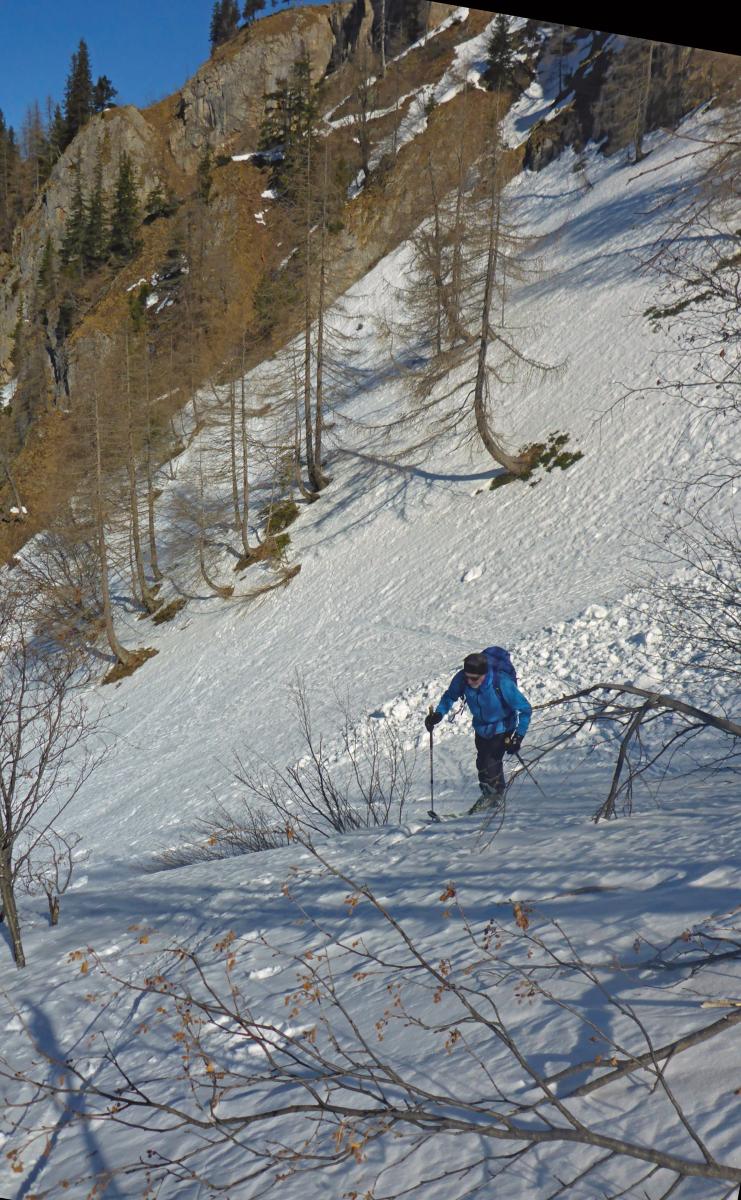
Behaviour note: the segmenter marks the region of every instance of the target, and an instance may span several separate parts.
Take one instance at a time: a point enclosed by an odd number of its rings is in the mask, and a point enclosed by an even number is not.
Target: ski
[[[428,810],[427,815],[432,823],[440,823],[457,819],[469,815],[468,809],[458,813],[437,813],[432,810]]]
[[[470,816],[478,816],[494,814],[500,811],[502,806],[498,805],[493,806],[489,806],[477,808],[473,807],[457,812],[450,812],[438,813],[431,810],[427,810],[427,816],[431,823],[441,823]]]

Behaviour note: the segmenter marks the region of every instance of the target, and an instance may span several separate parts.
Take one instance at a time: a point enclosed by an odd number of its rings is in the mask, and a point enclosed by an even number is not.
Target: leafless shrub
[[[277,848],[288,843],[289,837],[286,829],[278,826],[263,812],[250,810],[245,804],[235,816],[223,806],[218,806],[211,814],[196,823],[193,840],[174,848],[169,848],[157,854],[148,870],[153,871],[168,870],[198,863],[220,860]]]
[[[718,520],[713,512],[706,508],[702,496],[695,489],[664,533],[663,541],[655,547],[656,568],[649,584],[651,595],[657,603],[654,611],[672,659],[687,668],[732,680],[741,674],[741,539],[736,519],[731,513]],[[674,568],[668,576],[666,566]]]
[[[733,1102],[723,1080],[710,1079],[700,1108],[692,1070],[683,1069],[683,1055],[712,1041],[719,1048],[741,1016],[734,1003],[720,1019],[701,1022],[702,972],[712,966],[703,923],[646,954],[634,946],[630,961],[589,961],[563,928],[521,900],[470,920],[454,883],[440,884],[440,929],[427,950],[400,916],[372,892],[309,848],[312,868],[283,889],[300,912],[300,929],[290,947],[274,945],[265,935],[227,933],[202,954],[178,944],[159,954],[156,972],[143,981],[119,978],[107,959],[89,949],[75,954],[98,990],[100,1021],[113,1009],[124,1018],[120,1037],[90,1038],[75,1052],[42,1053],[26,1071],[2,1068],[14,1088],[6,1114],[15,1126],[8,1153],[16,1164],[45,1142],[48,1131],[34,1106],[52,1102],[55,1129],[61,1101],[69,1123],[94,1120],[100,1137],[108,1124],[125,1130],[137,1156],[117,1170],[140,1179],[149,1196],[170,1185],[210,1187],[249,1200],[274,1195],[286,1180],[322,1170],[324,1187],[349,1197],[473,1197],[523,1182],[529,1168],[547,1183],[547,1200],[567,1194],[666,1198],[689,1180],[695,1200],[731,1200],[741,1182],[741,1168],[712,1145]],[[656,983],[668,972],[693,976],[692,990],[672,995],[674,1036],[664,1041],[657,1033]],[[291,975],[270,1001],[264,994],[255,1010],[250,970],[255,951],[268,949],[276,969]],[[741,954],[741,935],[731,913],[712,920],[712,937],[736,960]],[[131,1029],[133,1016],[141,1037],[166,1048],[144,1078]],[[332,914],[357,912],[373,935],[339,934]],[[559,1045],[545,1050],[531,1030],[558,1021]],[[366,997],[378,985],[387,1000],[382,1014]],[[318,907],[311,891],[319,870],[324,902]],[[605,1104],[583,1100],[603,1092]],[[93,1167],[85,1185],[99,1183]],[[564,1067],[564,1049],[577,1047]]]
[[[92,745],[91,737],[96,728],[96,719],[90,716],[80,687],[87,676],[74,651],[51,650],[34,637],[23,597],[8,589],[0,595],[0,899],[9,930],[15,961],[19,967],[26,965],[14,890],[20,874],[45,837],[50,835],[56,820],[71,802],[105,751]]]
[[[598,683],[537,707],[540,711],[551,710],[551,722],[540,720],[540,746],[531,752],[530,767],[534,766],[555,750],[561,750],[583,733],[597,730],[606,735],[606,742],[615,748],[615,761],[607,795],[595,814],[595,820],[616,818],[620,808],[624,814],[632,813],[634,790],[639,782],[656,786],[667,780],[684,780],[694,772],[739,772],[741,725],[725,717],[706,712],[680,699],[626,683]],[[720,741],[707,742],[702,754],[693,754],[696,738],[711,731],[723,735]]]
[[[30,830],[34,848],[32,855],[21,858],[22,867],[19,876],[20,887],[29,895],[46,895],[49,910],[50,926],[56,926],[59,922],[61,898],[69,888],[75,867],[85,860],[87,855],[75,857],[75,852],[82,839],[78,833],[63,834],[54,830],[50,830],[37,839]]]
[[[284,768],[271,764],[262,764],[258,767],[244,763],[238,756],[235,776],[246,790],[246,805],[249,813],[256,806],[275,815],[283,828],[290,828],[303,838],[335,832],[342,833],[357,829],[383,825],[392,820],[401,821],[405,804],[411,788],[414,763],[397,730],[389,724],[369,721],[362,729],[353,723],[348,711],[344,710],[341,737],[344,761],[328,751],[324,738],[314,732],[304,683],[298,676],[291,697],[305,752],[297,763]]]

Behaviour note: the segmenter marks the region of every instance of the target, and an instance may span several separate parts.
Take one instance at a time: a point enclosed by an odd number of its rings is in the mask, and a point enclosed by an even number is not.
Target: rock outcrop
[[[259,30],[247,29],[218,51],[188,82],[178,95],[170,99],[172,121],[166,144],[178,167],[189,174],[195,170],[205,147],[213,149],[255,150],[264,108],[264,95],[276,89],[280,80],[287,78],[294,62],[305,56],[309,58],[313,82],[322,78],[332,58],[335,45],[335,33],[330,22],[329,8],[308,8],[280,14],[261,23]]]

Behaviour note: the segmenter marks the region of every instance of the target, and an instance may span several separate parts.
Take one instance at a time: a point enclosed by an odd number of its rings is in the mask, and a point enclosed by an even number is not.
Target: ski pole
[[[429,732],[430,756],[430,814],[434,819],[436,816],[434,808],[434,783],[433,760],[433,727]],[[434,709],[431,704],[428,711],[430,716],[433,714]]]
[[[515,756],[518,760],[539,791],[540,791],[544,798],[548,798],[542,788],[541,788],[527,764],[523,760],[519,752],[515,752]]]

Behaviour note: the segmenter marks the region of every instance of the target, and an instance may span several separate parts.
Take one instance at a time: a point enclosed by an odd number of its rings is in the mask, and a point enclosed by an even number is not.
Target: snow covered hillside
[[[483,452],[439,443],[425,461],[410,467],[375,462],[359,425],[404,406],[409,383],[391,370],[379,331],[410,258],[407,244],[385,259],[338,303],[334,319],[352,339],[351,369],[358,383],[338,412],[328,456],[332,484],[291,528],[290,559],[302,567],[289,586],[252,603],[192,599],[174,622],[153,630],[119,613],[130,642],[155,646],[159,655],[113,689],[91,689],[91,705],[106,703],[107,755],[64,818],[90,855],[63,902],[60,928],[49,931],[41,902],[21,907],[29,967],[16,974],[3,947],[2,1054],[39,1085],[3,1080],[1,1197],[86,1196],[100,1177],[99,1197],[319,1197],[537,1200],[607,1196],[716,1200],[737,1195],[741,1175],[737,1009],[703,1010],[706,999],[739,999],[741,812],[728,774],[637,792],[633,816],[609,823],[591,821],[609,786],[615,749],[593,728],[510,787],[503,819],[429,824],[429,744],[421,721],[467,653],[494,642],[510,648],[524,692],[536,706],[594,682],[625,682],[669,693],[717,714],[735,715],[729,683],[691,669],[692,646],[666,653],[659,602],[643,590],[653,545],[675,502],[672,485],[732,457],[733,428],[661,395],[618,403],[626,392],[671,375],[673,345],[665,326],[648,322],[656,282],[638,267],[664,225],[678,182],[700,167],[683,138],[703,128],[700,114],[676,136],[653,135],[646,164],[566,153],[539,174],[522,173],[509,188],[519,219],[537,238],[546,273],[515,291],[514,318],[533,357],[563,367],[540,384],[513,384],[496,400],[495,425],[513,449],[561,431],[584,456],[571,467],[491,490],[492,462]],[[306,752],[288,694],[298,670],[304,679],[313,724],[340,768],[345,762],[338,708],[345,700],[360,733],[391,728],[415,764],[411,799],[395,824],[320,841],[316,854],[296,843],[263,853],[151,873],[153,854],[188,840],[195,822],[219,803],[236,806],[244,790],[233,774],[235,758],[285,765]],[[435,802],[441,812],[463,812],[477,795],[472,736],[467,715],[439,725],[435,739]],[[730,1015],[716,1037],[672,1055],[663,1086],[649,1053]],[[172,515],[197,466],[198,440],[182,456],[159,504]],[[613,1086],[580,1094],[600,1063],[620,1072]],[[321,1078],[326,1112],[305,1112],[310,1080]],[[523,755],[538,745],[546,714],[536,712]],[[732,527],[733,513],[718,505],[713,519]],[[308,1174],[293,1155],[307,1142]],[[122,1108],[136,1082],[139,1106]],[[202,1007],[177,999],[191,988]]]

